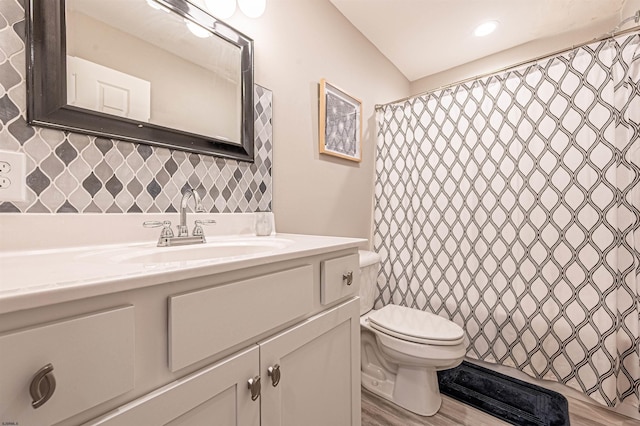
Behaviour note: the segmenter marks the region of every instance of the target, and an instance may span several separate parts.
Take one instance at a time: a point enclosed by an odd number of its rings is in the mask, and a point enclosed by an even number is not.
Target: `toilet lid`
[[[407,307],[395,305],[387,305],[379,310],[373,311],[368,317],[370,325],[375,329],[401,339],[417,343],[422,343],[436,345],[454,345],[462,342],[464,334],[463,329],[453,322],[447,319],[431,313]]]

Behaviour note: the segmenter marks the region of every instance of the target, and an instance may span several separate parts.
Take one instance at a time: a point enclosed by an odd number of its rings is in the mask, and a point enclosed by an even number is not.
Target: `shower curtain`
[[[386,106],[377,112],[378,127],[373,246],[383,257],[376,307],[391,303],[418,308],[452,319],[467,331],[468,357],[514,367],[536,378],[559,381],[586,394],[604,405],[615,406],[622,401],[638,406],[640,378],[639,335],[640,231],[640,32],[584,46],[546,60]]]

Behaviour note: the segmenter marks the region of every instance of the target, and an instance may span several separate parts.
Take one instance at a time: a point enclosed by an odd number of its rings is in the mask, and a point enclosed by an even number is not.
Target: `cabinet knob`
[[[248,380],[248,388],[250,389],[251,393],[251,397],[252,401],[253,401],[257,400],[261,393],[261,381],[260,376],[256,376]]]
[[[347,273],[343,274],[343,281],[346,281],[346,283],[349,287],[353,282],[353,271],[348,271]]]
[[[279,384],[280,379],[281,375],[280,368],[279,364],[275,364],[274,366],[270,367],[268,367],[267,371],[272,380],[272,386],[275,387]]]
[[[56,387],[56,381],[53,372],[53,366],[49,363],[40,369],[33,378],[30,385],[30,394],[33,400],[32,403],[32,407],[36,409],[43,405],[50,399],[54,392]]]

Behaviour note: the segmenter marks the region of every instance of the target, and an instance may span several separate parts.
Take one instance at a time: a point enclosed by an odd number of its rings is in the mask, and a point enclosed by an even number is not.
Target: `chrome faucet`
[[[188,230],[186,223],[186,217],[187,213],[188,201],[193,197],[195,205],[194,208],[194,212],[203,212],[205,211],[202,205],[201,198],[197,192],[191,188],[187,188],[182,197],[180,207],[180,223],[178,227],[178,237],[184,237],[189,235]]]
[[[216,220],[196,220],[193,230],[192,236],[190,236],[186,222],[188,203],[192,197],[194,200],[194,212],[204,212],[201,199],[198,193],[193,189],[188,187],[183,194],[180,205],[180,222],[178,226],[178,235],[174,236],[171,227],[171,221],[147,221],[142,224],[146,227],[163,227],[157,246],[163,247],[192,244],[204,243],[207,242],[201,225],[215,224]]]

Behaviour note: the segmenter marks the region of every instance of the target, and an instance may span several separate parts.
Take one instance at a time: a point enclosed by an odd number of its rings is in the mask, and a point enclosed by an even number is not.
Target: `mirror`
[[[185,0],[49,0],[30,2],[27,34],[29,47],[27,84],[28,96],[27,118],[30,124],[236,159],[253,162],[253,41]]]

